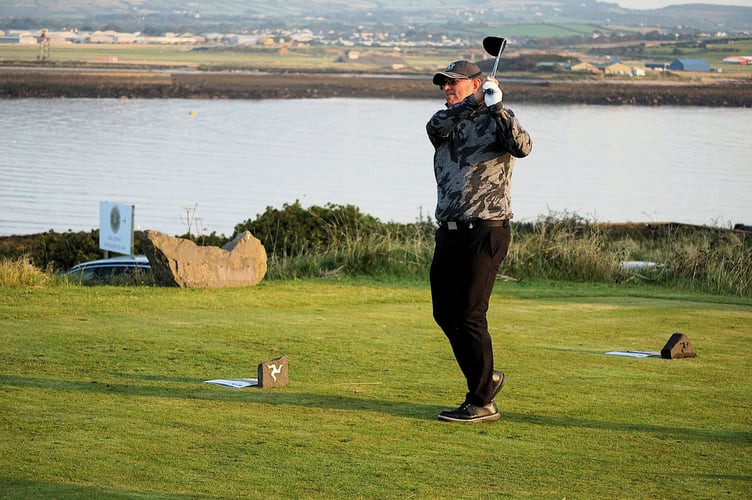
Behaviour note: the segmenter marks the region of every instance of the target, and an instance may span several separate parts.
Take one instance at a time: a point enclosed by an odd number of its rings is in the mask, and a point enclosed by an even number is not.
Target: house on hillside
[[[536,70],[543,71],[561,71],[565,69],[565,63],[560,61],[541,61],[535,64]]]
[[[752,65],[752,56],[730,56],[723,59],[723,64],[727,64]]]
[[[670,64],[668,69],[674,71],[708,72],[712,71],[709,63],[704,60],[700,59],[680,59],[675,60]]]
[[[86,38],[87,43],[100,44],[111,44],[116,43],[117,32],[112,31],[95,31],[89,35],[87,39]]]
[[[402,57],[397,54],[395,54],[362,53],[356,50],[350,50],[344,55],[337,58],[334,62],[341,63],[353,63],[367,65],[386,67],[396,70],[405,69],[409,67],[407,63]]]
[[[140,37],[140,33],[126,33],[118,32],[113,36],[113,41],[118,44],[129,44],[136,43]]]
[[[0,35],[0,44],[34,44],[38,43],[36,37],[30,34],[8,34],[6,35]]]
[[[580,62],[578,63],[572,63],[565,65],[565,68],[573,72],[595,73],[598,74],[602,71],[594,65],[586,62]]]
[[[602,69],[603,73],[607,75],[632,75],[632,69],[630,66],[620,63],[613,63],[603,66]]]
[[[260,37],[257,35],[231,34],[226,37],[227,42],[232,45],[255,45],[260,44]]]

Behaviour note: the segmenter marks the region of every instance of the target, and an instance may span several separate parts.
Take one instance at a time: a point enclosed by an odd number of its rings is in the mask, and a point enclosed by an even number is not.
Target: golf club
[[[506,39],[502,37],[488,36],[483,39],[483,46],[485,51],[496,58],[491,74],[494,78],[496,74],[501,56],[507,43]]]

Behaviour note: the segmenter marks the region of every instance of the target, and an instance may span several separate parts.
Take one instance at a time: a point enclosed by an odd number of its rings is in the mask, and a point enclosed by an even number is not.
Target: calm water
[[[410,222],[433,213],[436,194],[432,172],[432,149],[425,135],[425,122],[443,103],[438,100],[345,99],[234,101],[206,100],[154,100],[42,99],[0,100],[0,235],[90,229],[98,227],[100,200],[134,204],[136,227],[176,234],[187,232],[189,214],[194,217],[192,232],[231,234],[235,224],[254,218],[269,206],[279,208],[298,199],[303,205],[352,204],[384,221]],[[727,226],[738,222],[752,224],[752,109],[741,109],[510,105],[534,139],[532,156],[518,161],[513,178],[513,203],[516,220],[531,220],[550,213],[570,212],[596,221],[669,221]]]

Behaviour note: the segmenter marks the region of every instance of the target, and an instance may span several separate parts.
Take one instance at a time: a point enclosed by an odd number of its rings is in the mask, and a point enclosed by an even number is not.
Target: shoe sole
[[[501,378],[498,386],[494,388],[491,399],[493,400],[501,390],[503,388],[505,381],[505,376],[503,372],[498,371],[497,373],[499,373]]]
[[[471,423],[490,422],[499,420],[500,416],[499,413],[468,419],[458,418],[440,414],[438,417],[439,420],[447,422],[467,423]]]

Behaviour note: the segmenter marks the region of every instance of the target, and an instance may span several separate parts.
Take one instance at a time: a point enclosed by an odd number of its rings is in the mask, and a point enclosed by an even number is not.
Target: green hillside
[[[566,25],[579,24],[587,25],[660,26],[673,29],[744,32],[752,30],[752,7],[719,6],[692,4],[649,10],[630,10],[611,2],[567,0],[542,1],[538,0],[490,0],[480,3],[472,3],[465,0],[412,0],[408,2],[392,0],[369,1],[365,0],[214,0],[198,2],[186,2],[182,0],[21,0],[0,4],[0,30],[12,23],[43,24],[59,27],[66,25],[87,26],[103,29],[112,24],[143,29],[150,26],[163,26],[172,30],[188,29],[203,30],[227,28],[238,30],[302,26],[323,30],[346,30],[364,26],[387,27],[400,31],[422,30],[429,27],[446,32],[492,28],[512,24],[538,24],[553,25],[566,31]]]

